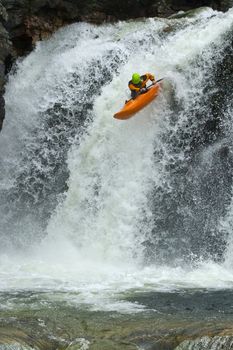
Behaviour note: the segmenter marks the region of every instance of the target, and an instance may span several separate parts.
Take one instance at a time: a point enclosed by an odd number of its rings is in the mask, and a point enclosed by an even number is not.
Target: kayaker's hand
[[[156,83],[155,79],[154,81],[153,79],[152,84],[155,85]]]
[[[140,91],[142,93],[144,93],[148,90],[146,88],[142,88]]]

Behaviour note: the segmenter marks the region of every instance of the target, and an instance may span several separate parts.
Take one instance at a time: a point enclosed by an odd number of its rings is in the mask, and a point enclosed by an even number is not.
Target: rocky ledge
[[[122,297],[120,303],[124,306],[124,300],[134,304],[130,305],[142,305],[146,308],[134,312],[98,311],[98,304],[94,304],[96,309],[92,312],[93,307],[79,304],[79,293],[71,292],[42,292],[24,291],[8,293],[0,292],[1,311],[0,334],[0,350],[119,350],[135,350],[139,349],[150,350],[233,350],[232,298],[233,294],[231,290],[209,292],[205,290],[194,290],[178,292],[140,292],[138,289],[135,295],[132,291]]]
[[[36,41],[41,40],[49,36],[59,28],[67,24],[79,21],[85,21],[98,24],[105,22],[112,22],[118,20],[124,20],[132,18],[157,16],[164,17],[171,15],[180,10],[188,10],[202,6],[209,6],[215,9],[225,11],[233,6],[233,0],[127,0],[79,0],[2,0],[0,3],[0,130],[4,116],[4,100],[3,98],[6,75],[9,71],[14,60],[19,56],[25,55],[32,50]]]

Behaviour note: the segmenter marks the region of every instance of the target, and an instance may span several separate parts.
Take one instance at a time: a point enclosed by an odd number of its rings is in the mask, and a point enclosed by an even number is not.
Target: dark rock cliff
[[[5,80],[14,59],[31,51],[35,42],[43,39],[49,36],[61,26],[78,21],[86,21],[99,24],[105,22],[141,17],[151,17],[155,16],[166,17],[180,10],[188,10],[202,6],[210,6],[216,9],[226,11],[229,7],[233,6],[233,0],[78,0],[2,0],[0,3],[0,130],[4,116],[4,101],[3,97]]]
[[[9,36],[9,33],[6,28],[6,24],[8,20],[8,16],[6,10],[0,2],[0,128],[1,130],[3,120],[5,115],[5,111],[4,107],[5,105],[3,96],[4,92],[4,86],[6,78],[8,63],[11,58],[13,54],[13,48],[12,43]]]

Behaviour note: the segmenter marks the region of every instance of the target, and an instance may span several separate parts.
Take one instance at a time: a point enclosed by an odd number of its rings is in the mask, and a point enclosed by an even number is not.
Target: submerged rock
[[[8,319],[2,320],[0,330],[0,350],[46,350],[50,349],[54,350],[57,349],[58,342],[54,340],[49,338],[48,336],[44,337],[42,332],[38,332],[38,330],[33,329],[33,325],[30,324],[30,320],[24,319],[24,321],[19,321],[13,317]],[[22,328],[21,322],[26,324],[26,328],[24,331]]]
[[[36,350],[36,349],[29,346],[24,345],[16,343],[11,343],[13,344],[0,344],[0,350]]]
[[[212,337],[206,336],[193,340],[186,340],[179,345],[179,346],[174,349],[176,350],[229,350],[233,349],[233,336],[218,336]]]

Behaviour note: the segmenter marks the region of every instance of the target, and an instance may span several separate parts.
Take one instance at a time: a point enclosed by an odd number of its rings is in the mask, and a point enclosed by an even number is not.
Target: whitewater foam
[[[77,24],[60,31],[49,41],[39,44],[34,52],[21,62],[15,75],[10,78],[6,93],[7,117],[2,136],[2,144],[9,145],[1,160],[6,172],[2,176],[4,189],[20,188],[35,177],[27,193],[40,200],[27,203],[24,208],[23,195],[18,201],[23,209],[17,215],[20,225],[16,225],[14,235],[20,243],[20,249],[12,255],[5,254],[0,261],[0,290],[22,290],[72,292],[77,294],[67,296],[72,302],[91,304],[96,308],[120,310],[142,310],[144,306],[121,303],[117,298],[120,294],[133,289],[164,291],[194,288],[219,289],[233,287],[232,269],[221,263],[202,258],[202,251],[197,260],[188,240],[193,234],[187,230],[183,236],[179,236],[180,232],[171,233],[165,228],[174,208],[168,206],[166,219],[162,217],[163,194],[170,195],[174,189],[174,174],[171,169],[185,162],[190,148],[180,136],[180,130],[186,130],[188,135],[202,122],[193,119],[193,111],[200,110],[206,77],[211,78],[211,65],[220,59],[227,41],[225,36],[233,26],[233,12],[220,13],[207,9],[194,17],[170,20],[152,19],[136,23],[123,23],[94,27],[87,24]],[[127,122],[116,121],[112,117],[128,95],[127,84],[132,71],[144,72],[145,66],[148,71],[156,72],[156,78],[166,77],[163,90],[156,101]],[[28,219],[36,233],[37,203],[44,207],[37,220],[43,222],[43,240],[29,245],[25,231],[28,226],[28,220],[24,226],[23,216],[31,206],[35,206],[35,212]],[[51,166],[58,163],[68,167],[67,192],[59,197],[64,190],[64,176],[50,188],[57,175],[57,169]],[[184,256],[189,248],[195,258],[184,268]],[[21,187],[14,180],[19,177],[22,161],[28,175],[20,179]],[[199,168],[194,169],[190,166],[190,181],[199,177]],[[196,214],[191,209],[186,208],[184,222]],[[21,151],[25,147],[30,148],[30,158]],[[169,261],[171,249],[176,259],[175,264]],[[209,157],[215,156],[216,150],[210,145]],[[84,120],[81,126],[74,123],[81,115]],[[174,32],[166,34],[168,24],[174,27]],[[42,199],[36,187],[44,189]],[[173,147],[173,143],[186,145],[179,148]],[[41,135],[46,135],[46,142],[41,143]],[[51,163],[48,167],[45,162],[51,155]],[[99,86],[93,91],[92,80]],[[53,126],[47,131],[47,120]],[[72,114],[74,124],[68,125]],[[32,175],[31,168],[39,170]],[[68,146],[63,154],[63,145]],[[43,147],[43,158],[39,151]],[[31,232],[32,241],[36,236]],[[159,223],[164,229],[159,231]],[[54,149],[60,142],[62,146]],[[165,251],[160,257],[159,251]],[[24,96],[21,100],[23,86]]]

